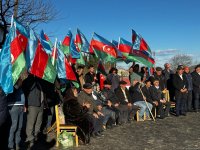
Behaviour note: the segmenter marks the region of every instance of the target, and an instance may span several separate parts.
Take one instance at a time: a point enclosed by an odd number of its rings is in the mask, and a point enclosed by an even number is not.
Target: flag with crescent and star
[[[100,59],[104,60],[106,62],[115,62],[117,58],[117,52],[115,46],[110,42],[101,36],[95,33],[94,33],[91,41],[91,45],[93,49],[96,56]]]

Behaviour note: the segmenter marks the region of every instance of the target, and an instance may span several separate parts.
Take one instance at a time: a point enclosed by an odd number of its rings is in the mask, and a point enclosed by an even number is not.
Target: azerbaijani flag
[[[63,52],[60,49],[58,45],[58,49],[57,53],[58,51],[57,64],[57,70],[58,78],[63,79],[69,80],[72,81],[76,81],[72,83],[74,83],[77,88],[78,86],[78,82],[76,85],[77,78],[76,80],[76,76],[73,69],[68,60],[65,56]]]
[[[115,47],[117,51],[117,55],[120,60],[123,56],[121,52],[118,48],[118,44],[119,45],[117,41],[113,40],[111,41],[112,43]]]
[[[124,60],[133,61],[135,61],[143,64],[149,67],[152,67],[154,63],[154,60],[153,60],[149,57],[144,54],[143,51],[138,50],[134,50],[132,49],[133,45],[131,42],[127,41],[122,38],[120,38],[119,47],[118,47],[121,52],[122,52]]]
[[[60,47],[62,51],[63,51],[65,55],[69,55],[70,53],[70,46],[72,38],[72,34],[70,30],[69,30],[62,43],[61,47]]]
[[[47,54],[51,54],[52,53],[52,49],[53,45],[48,37],[44,32],[43,29],[40,34],[40,40],[43,47]]]
[[[94,51],[96,56],[101,59],[107,62],[115,62],[117,57],[117,52],[114,45],[110,42],[104,38],[99,35],[95,33],[94,32],[93,37],[91,41],[91,45]]]
[[[36,50],[32,50],[36,52],[35,53],[34,59],[32,65],[30,69],[30,73],[49,82],[54,83],[56,76],[56,72],[55,68],[52,64],[50,56],[46,53],[42,45],[39,40],[38,38],[37,41],[37,46]]]
[[[77,30],[77,31],[75,39],[75,43],[79,52],[82,52],[89,53],[89,43],[83,33],[78,29]]]

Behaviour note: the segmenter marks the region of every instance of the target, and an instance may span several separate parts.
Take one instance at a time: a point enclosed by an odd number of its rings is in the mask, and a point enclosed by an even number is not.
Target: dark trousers
[[[186,109],[187,111],[191,111],[192,109],[192,91],[188,91],[187,96],[186,105]]]
[[[194,109],[197,111],[199,108],[200,94],[200,93],[196,92],[194,92]]]
[[[176,114],[177,116],[181,114],[185,114],[186,112],[186,107],[187,93],[182,93],[178,91],[177,90],[175,94],[176,106]]]
[[[42,124],[43,118],[43,106],[39,107],[32,106],[28,106],[27,122],[26,128],[27,140],[27,141],[32,142],[34,141],[36,136],[38,136],[39,132],[40,134],[40,129]]]
[[[15,105],[7,107],[9,108],[9,113],[11,117],[11,124],[9,136],[8,143],[8,147],[10,148],[14,148],[15,144],[17,145],[15,146],[20,146],[21,142],[21,131],[23,124],[23,119],[24,107],[23,105],[19,106],[18,105]]]
[[[122,123],[124,123],[128,121],[128,116],[129,112],[128,107],[127,105],[120,105],[117,107],[120,112],[119,118],[119,122]]]
[[[157,112],[159,116],[160,114],[160,118],[165,118],[163,117],[168,116],[170,109],[170,104],[171,106],[170,102],[165,102],[167,103],[159,103],[158,107],[157,105],[158,108]]]

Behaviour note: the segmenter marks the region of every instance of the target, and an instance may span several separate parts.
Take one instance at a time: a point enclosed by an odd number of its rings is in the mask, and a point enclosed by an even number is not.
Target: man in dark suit
[[[197,113],[199,108],[200,94],[200,64],[195,67],[195,71],[191,73],[193,74],[191,74],[192,76],[193,87],[194,101],[194,108]]]
[[[126,84],[128,84],[124,81],[120,81],[119,83],[120,85],[116,90],[115,88],[115,93],[120,102],[120,103],[119,107],[121,108],[120,111],[124,110],[124,111],[119,113],[121,114],[120,117],[122,121],[123,119],[123,122],[126,122],[132,119],[132,118],[136,113],[136,112],[138,109],[139,108],[135,105],[133,105],[133,101],[132,100],[129,92],[127,88],[126,89]],[[127,108],[128,110],[128,115],[127,112]],[[125,109],[122,109],[123,108]],[[122,117],[124,118],[121,118]]]
[[[182,65],[179,65],[177,69],[177,73],[174,75],[173,80],[173,85],[175,89],[175,93],[176,107],[176,116],[182,115],[186,115],[186,104],[188,88],[188,84],[187,79],[185,75],[184,73],[183,75],[184,70],[182,69],[184,69]]]
[[[159,79],[154,79],[153,83],[153,87],[152,85],[149,90],[150,90],[151,98],[154,102],[154,103],[159,105],[157,105],[158,109],[158,113],[157,117],[161,119],[165,118],[165,117],[169,116],[170,104],[170,102],[167,102],[165,99],[161,89],[160,88],[159,83]]]

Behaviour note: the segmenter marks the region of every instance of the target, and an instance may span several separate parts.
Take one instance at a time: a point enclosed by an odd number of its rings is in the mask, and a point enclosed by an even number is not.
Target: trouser
[[[49,110],[48,111],[49,113],[47,115],[47,123],[46,127],[48,128],[51,127],[52,121],[54,114],[54,110],[55,106],[50,107],[48,108]]]
[[[124,123],[128,121],[128,112],[129,114],[128,106],[126,105],[120,105],[116,108],[118,108],[120,112],[119,118],[119,122],[121,123]]]
[[[151,112],[153,105],[147,102],[147,103],[144,101],[138,101],[134,103],[136,105],[140,107],[139,113],[139,117],[142,118],[144,114],[144,112],[146,112],[146,116],[149,117],[150,116],[149,112],[150,114],[149,110],[150,109]],[[149,107],[149,109],[147,108]]]
[[[192,91],[188,91],[187,96],[186,105],[186,109],[187,111],[191,111],[192,109]]]
[[[107,123],[110,118],[113,120],[115,120],[115,112],[110,109],[106,108],[108,107],[103,107],[102,109],[103,115],[104,113],[103,125],[106,125]]]
[[[28,106],[27,122],[26,131],[27,136],[27,140],[25,141],[33,142],[35,138],[36,137],[37,137],[40,132],[41,124],[42,126],[43,114],[43,106],[39,107],[32,106]]]
[[[186,107],[187,93],[182,93],[178,91],[177,90],[175,94],[176,106],[176,114],[177,116],[181,114],[185,114],[186,112]]]
[[[197,110],[199,109],[199,105],[200,97],[200,93],[198,92],[194,92],[194,109]]]
[[[165,118],[163,117],[168,116],[170,109],[170,104],[171,106],[170,102],[165,102],[167,103],[162,104],[164,103],[159,103],[158,106],[158,111],[157,112],[159,116],[160,114],[160,118]]]
[[[20,146],[21,138],[21,131],[23,124],[23,117],[24,109],[24,105],[15,105],[7,107],[9,108],[9,112],[11,119],[11,124],[9,136],[8,141],[8,147],[10,148],[14,148],[15,144],[18,146]]]

